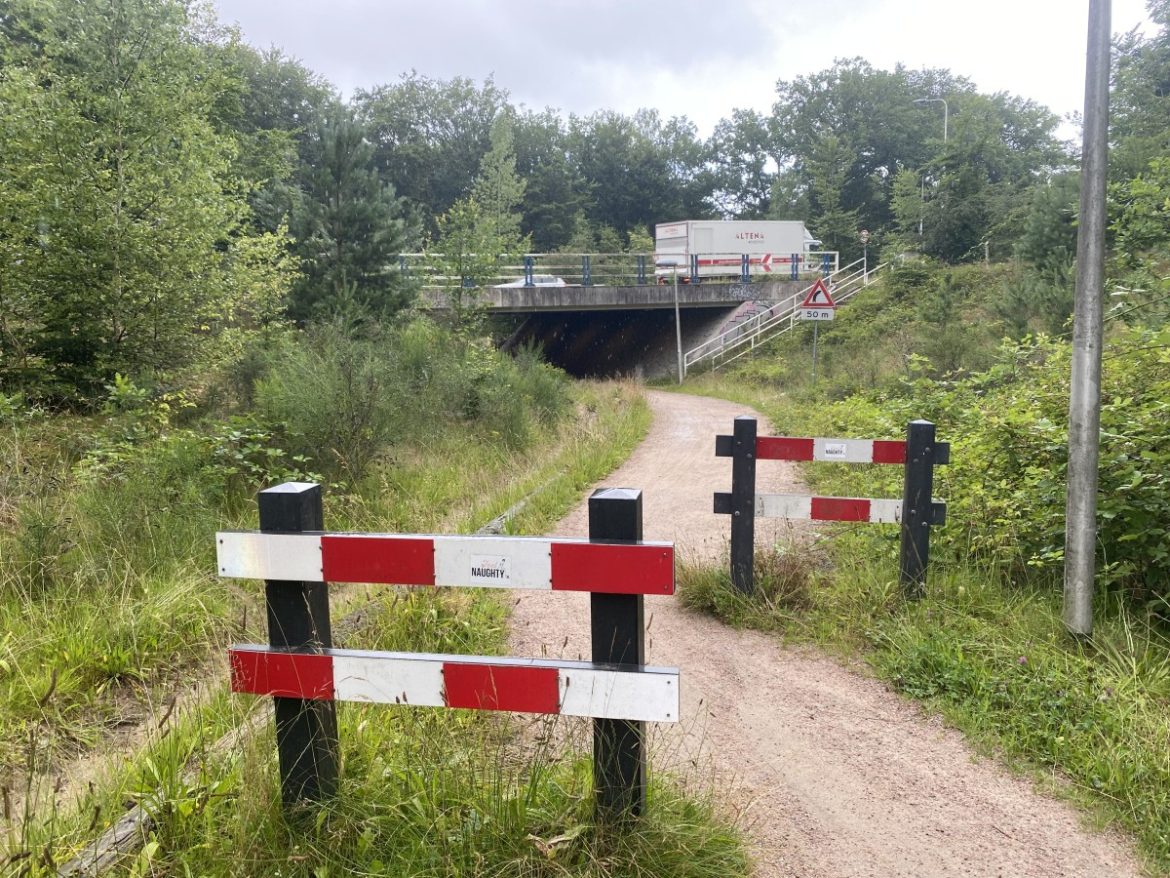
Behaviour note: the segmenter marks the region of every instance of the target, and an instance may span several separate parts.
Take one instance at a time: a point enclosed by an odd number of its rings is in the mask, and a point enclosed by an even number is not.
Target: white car
[[[543,274],[536,274],[532,276],[532,282],[531,286],[542,287],[563,287],[567,285],[564,279],[558,276]],[[495,288],[520,288],[529,286],[524,277],[505,283],[495,285]]]

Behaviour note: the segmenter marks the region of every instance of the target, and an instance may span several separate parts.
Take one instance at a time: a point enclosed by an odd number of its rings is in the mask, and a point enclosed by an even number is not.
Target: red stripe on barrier
[[[231,648],[229,652],[231,672],[231,688],[233,692],[317,700],[334,700],[333,659],[325,655]]]
[[[814,440],[810,438],[778,437],[757,437],[756,450],[757,459],[766,460],[810,461],[814,460]]]
[[[443,668],[445,702],[448,707],[555,714],[559,712],[559,674],[556,668],[444,663]]]
[[[894,440],[873,440],[873,464],[904,464],[906,460],[906,441]]]
[[[627,545],[598,543],[566,544],[553,543],[551,554],[552,590],[581,591],[618,594],[674,594],[674,562],[672,546]]]
[[[868,522],[870,517],[870,503],[869,499],[811,497],[811,519],[816,520]]]
[[[406,585],[435,585],[434,542],[428,538],[371,537],[355,536],[321,536],[323,577],[326,582],[367,583]]]

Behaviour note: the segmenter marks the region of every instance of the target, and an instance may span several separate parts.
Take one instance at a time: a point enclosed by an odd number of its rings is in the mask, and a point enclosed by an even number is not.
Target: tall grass
[[[273,744],[267,721],[250,723],[260,699],[232,698],[213,688],[209,699],[184,704],[117,772],[78,794],[78,808],[41,807],[9,821],[4,856],[31,875],[47,875],[115,819],[127,799],[140,802],[158,821],[144,848],[123,862],[114,874],[309,875],[725,875],[746,873],[742,842],[709,802],[664,777],[654,777],[649,815],[633,831],[616,835],[593,823],[588,761],[560,749],[587,727],[581,722],[569,735],[539,723],[527,733],[499,717],[470,712],[341,705],[344,789],[334,805],[290,825],[280,810]],[[326,500],[326,526],[366,530],[467,531],[526,498],[523,508],[508,524],[513,532],[541,533],[577,500],[583,489],[620,463],[649,428],[649,411],[632,385],[597,384],[577,388],[575,417],[562,422],[546,446],[521,455],[490,444],[438,438],[399,451],[392,467],[376,468],[359,490],[332,490]],[[125,554],[168,580],[155,583],[135,573],[134,587],[118,602],[150,638],[195,619],[206,625],[198,647],[158,641],[157,652],[178,673],[228,636],[262,641],[263,616],[251,585],[219,583],[207,575],[210,559],[177,564],[178,556],[206,553],[197,533],[207,523],[200,515],[169,557],[149,534],[106,522],[93,532],[126,540]],[[438,593],[384,590],[339,645],[362,648],[493,654],[504,649],[507,600],[491,592]],[[71,632],[79,641],[120,630],[119,615],[101,611],[109,596],[75,581],[73,615],[62,614],[60,631],[41,620],[43,654],[51,660]],[[26,677],[28,725],[46,733],[65,728],[50,713],[66,703]],[[80,685],[71,709],[79,735],[100,736],[104,701]],[[261,733],[220,751],[209,746],[220,734],[253,724]],[[165,677],[152,673],[110,682],[107,694],[133,686],[157,687]],[[4,646],[34,641],[14,613],[15,630]],[[10,763],[44,764],[22,747],[13,747]],[[219,585],[221,606],[189,600]],[[14,667],[32,669],[30,653],[11,653]],[[231,524],[251,527],[251,512],[244,506]],[[125,699],[113,699],[107,717],[126,709]],[[36,596],[48,614],[52,599]],[[153,593],[157,612],[146,612]]]
[[[112,727],[137,719],[155,696],[199,671],[202,661],[233,637],[264,623],[257,585],[217,580],[211,535],[218,529],[255,526],[253,503],[244,500],[260,479],[281,480],[285,458],[248,448],[257,433],[212,425],[210,436],[186,428],[125,440],[124,421],[64,416],[11,426],[0,438],[7,492],[0,507],[0,626],[0,785],[19,785],[30,730],[60,759],[105,739]],[[583,471],[597,477],[608,467],[615,445],[596,429],[626,431],[617,447],[629,442],[629,426],[646,418],[634,388],[583,388],[577,393],[581,416],[550,424],[530,449],[513,449],[457,426],[427,443],[400,446],[360,483],[330,488],[326,521],[333,529],[416,530],[471,530],[545,483],[581,482]],[[255,455],[268,456],[267,470],[254,462]]]
[[[160,820],[147,855],[152,872],[168,874],[320,876],[334,874],[437,876],[463,875],[720,876],[747,872],[738,834],[717,817],[711,804],[693,795],[683,796],[670,780],[656,778],[650,791],[648,816],[618,832],[594,822],[589,760],[562,754],[564,738],[581,740],[587,724],[578,721],[567,735],[548,720],[530,721],[525,732],[505,717],[477,712],[339,704],[343,783],[335,801],[291,819],[281,810],[272,736],[267,730],[225,757],[207,761],[200,785],[165,783],[157,804]],[[380,616],[365,628],[357,644],[367,648],[494,653],[504,646],[503,605],[494,593],[415,593],[387,597]],[[144,778],[152,788],[158,777]]]

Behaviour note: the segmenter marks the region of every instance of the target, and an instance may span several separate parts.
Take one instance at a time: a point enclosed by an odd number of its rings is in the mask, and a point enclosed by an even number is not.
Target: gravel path
[[[1114,835],[1086,832],[1075,809],[1037,793],[1030,784],[987,760],[978,760],[960,735],[875,681],[811,650],[782,647],[772,636],[727,628],[713,619],[684,610],[675,598],[647,598],[648,662],[682,669],[683,723],[654,728],[655,767],[710,776],[748,831],[758,876],[794,878],[910,878],[965,876],[1016,878],[1135,876],[1142,874],[1128,842]],[[655,417],[650,435],[623,467],[603,481],[605,486],[642,488],[645,539],[674,540],[679,554],[712,559],[723,553],[729,527],[727,518],[710,513],[712,491],[730,489],[730,459],[714,457],[714,434],[731,432],[733,417],[749,411],[723,401],[651,391],[648,395]],[[587,594],[525,592],[514,609],[512,645],[514,655],[589,655]],[[802,493],[797,469],[789,464],[769,463],[759,467],[760,491]],[[583,503],[558,524],[557,536],[587,534],[587,504]],[[783,523],[763,532],[757,522],[757,539],[786,539]],[[770,432],[761,417],[760,434]]]

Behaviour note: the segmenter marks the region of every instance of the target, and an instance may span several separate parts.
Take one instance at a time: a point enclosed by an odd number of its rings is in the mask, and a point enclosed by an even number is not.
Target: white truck
[[[821,256],[809,257],[822,243],[810,234],[802,221],[736,221],[686,220],[656,225],[655,246],[656,275],[660,283],[669,281],[676,270],[680,282],[690,282],[692,278],[725,278],[729,280],[742,278],[744,256],[748,259],[749,275],[786,279],[792,276],[794,259],[799,273],[821,269]]]

